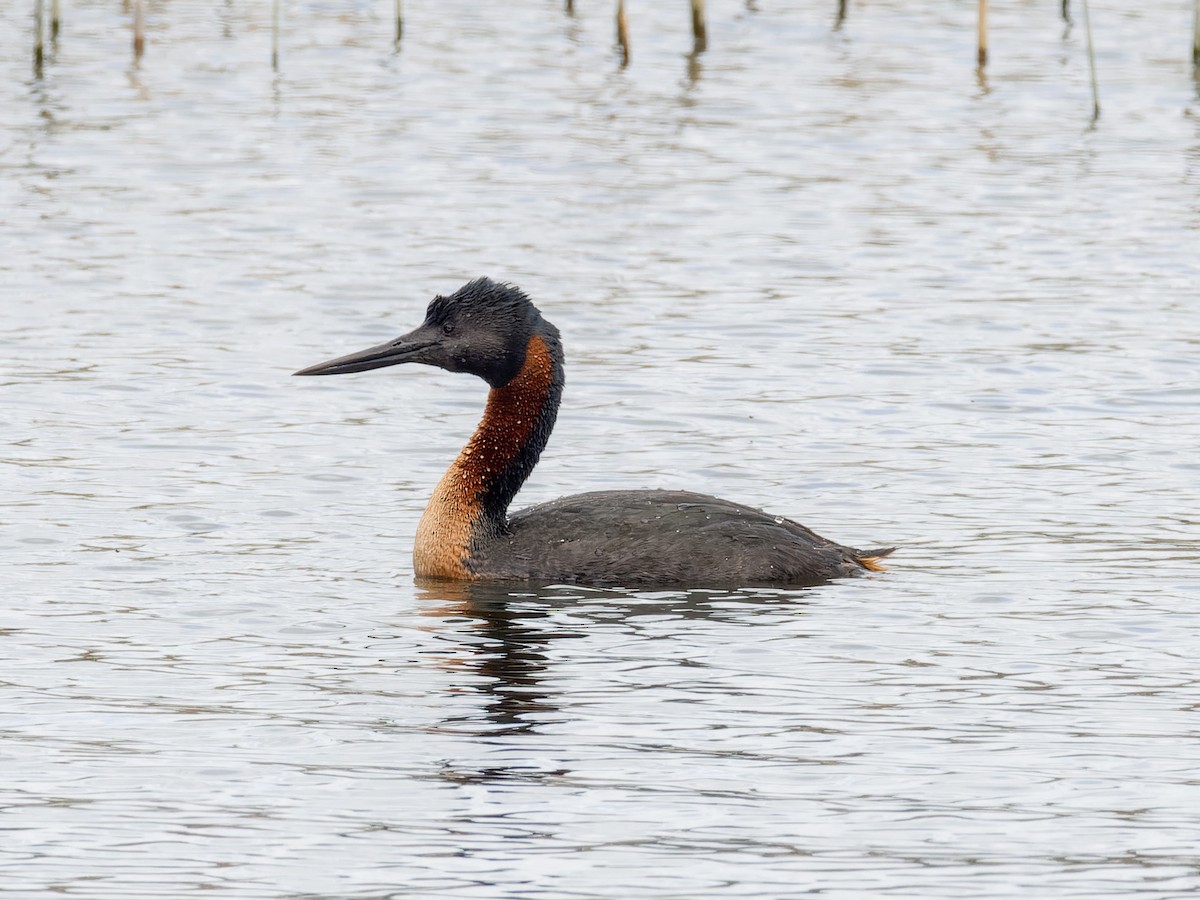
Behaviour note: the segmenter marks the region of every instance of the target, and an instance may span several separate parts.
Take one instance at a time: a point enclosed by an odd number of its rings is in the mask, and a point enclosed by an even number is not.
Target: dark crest
[[[427,324],[441,326],[447,324],[458,325],[480,320],[519,322],[528,321],[536,316],[536,309],[527,295],[514,285],[494,281],[484,276],[468,282],[449,296],[437,296],[429,304],[426,317]]]

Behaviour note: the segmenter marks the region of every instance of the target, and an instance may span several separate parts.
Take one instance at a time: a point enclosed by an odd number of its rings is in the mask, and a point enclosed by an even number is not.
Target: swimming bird
[[[480,425],[437,485],[419,523],[412,555],[417,577],[473,581],[567,583],[605,585],[688,584],[697,586],[808,585],[882,568],[878,561],[894,549],[856,550],[825,539],[797,522],[712,496],[677,490],[625,490],[590,492],[562,498],[509,515],[509,505],[537,463],[555,424],[564,385],[564,358],[559,331],[518,287],[479,277],[452,294],[432,299],[422,325],[399,338],[297,371],[300,376],[346,374],[406,363],[418,363],[479,376],[491,387]]]

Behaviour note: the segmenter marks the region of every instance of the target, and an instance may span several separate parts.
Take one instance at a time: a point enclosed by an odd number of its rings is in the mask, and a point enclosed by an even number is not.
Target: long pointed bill
[[[422,352],[438,343],[419,329],[401,338],[302,369],[292,374],[299,376],[311,376],[344,374],[364,371],[409,362],[426,362],[428,357]]]

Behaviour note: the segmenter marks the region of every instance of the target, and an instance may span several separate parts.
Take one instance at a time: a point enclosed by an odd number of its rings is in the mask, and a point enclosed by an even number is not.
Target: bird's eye
[[[442,325],[442,330],[444,335],[449,336],[453,334],[455,330],[455,325],[449,322],[447,322]]]

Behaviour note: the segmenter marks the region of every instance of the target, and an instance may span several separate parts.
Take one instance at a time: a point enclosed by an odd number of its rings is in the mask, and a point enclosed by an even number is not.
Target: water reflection
[[[639,702],[639,673],[666,666],[679,672],[668,692],[689,695],[701,684],[703,690],[722,690],[719,670],[700,658],[676,658],[670,647],[659,643],[665,631],[687,633],[699,640],[714,627],[757,625],[776,630],[782,618],[793,625],[808,601],[808,590],[725,591],[721,590],[642,592],[562,586],[534,587],[418,581],[418,598],[424,616],[435,623],[431,628],[451,646],[437,663],[453,675],[447,694],[473,693],[481,702],[442,718],[431,733],[469,737],[477,750],[442,762],[433,777],[442,783],[477,786],[562,784],[579,776],[569,757],[544,754],[544,741],[553,741],[581,717],[580,704],[614,702],[634,710]],[[597,651],[596,639],[639,648],[644,661],[631,664],[624,652]],[[655,648],[661,648],[664,658],[655,660]],[[790,628],[791,637],[805,637]]]
[[[468,675],[462,688],[478,691],[484,701],[481,715],[456,715],[445,719],[446,729],[479,732],[479,721],[487,723],[486,732],[498,735],[528,732],[535,729],[538,721],[533,715],[552,712],[554,708],[541,684],[547,665],[546,647],[550,642],[577,636],[569,632],[543,628],[548,613],[524,603],[531,595],[515,593],[499,586],[428,581],[419,586],[418,597],[430,615],[441,619],[454,642],[461,646],[461,654],[453,655],[454,665],[463,664]]]
[[[686,55],[685,90],[680,100],[680,106],[694,106],[694,91],[698,86],[704,71],[702,60],[703,50],[698,49]]]
[[[791,614],[802,611],[809,589],[739,591],[703,590],[657,592],[582,588],[571,586],[525,587],[418,580],[418,597],[427,616],[440,620],[437,627],[456,649],[443,660],[448,667],[462,669],[465,674],[457,689],[476,691],[484,701],[480,711],[450,716],[443,721],[445,730],[500,735],[531,733],[554,718],[561,704],[547,684],[553,648],[562,642],[583,638],[588,626],[625,627],[635,631],[637,618],[676,618],[695,621],[736,619],[752,623],[756,610],[772,614],[783,608]],[[579,627],[564,627],[556,613],[567,613]]]

